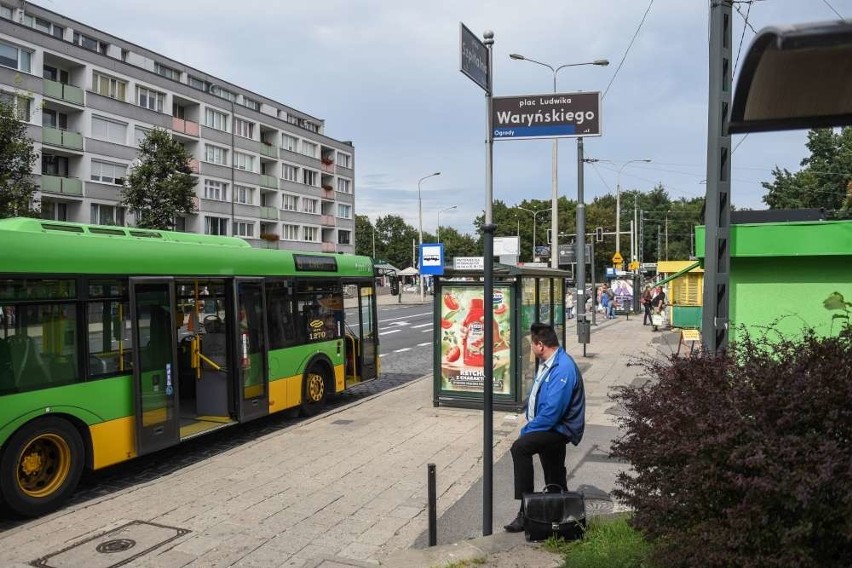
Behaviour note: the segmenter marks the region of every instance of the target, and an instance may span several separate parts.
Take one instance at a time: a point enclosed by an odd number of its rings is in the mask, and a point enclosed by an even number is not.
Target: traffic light
[[[547,244],[552,244],[552,229],[548,228],[546,231],[546,234]]]
[[[601,227],[597,227],[595,231],[596,233],[596,242],[602,242],[603,240],[603,228]]]

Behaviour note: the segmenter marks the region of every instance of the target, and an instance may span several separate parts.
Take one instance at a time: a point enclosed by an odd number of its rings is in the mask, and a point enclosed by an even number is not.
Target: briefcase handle
[[[560,493],[564,492],[564,490],[560,485],[556,484],[549,484],[544,486],[542,493]],[[553,488],[556,490],[550,490],[547,488]]]

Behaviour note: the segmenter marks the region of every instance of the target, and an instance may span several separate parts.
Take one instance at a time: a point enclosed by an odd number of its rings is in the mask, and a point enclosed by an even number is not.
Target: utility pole
[[[666,214],[665,219],[665,260],[668,261],[669,240],[668,235],[668,214]]]
[[[660,260],[662,260],[662,228],[658,223],[657,228],[657,262],[659,263]]]
[[[644,259],[644,251],[643,253],[644,245],[644,213],[641,209],[639,212],[640,217],[639,230],[639,242],[638,251],[639,255],[638,259],[641,265]]]

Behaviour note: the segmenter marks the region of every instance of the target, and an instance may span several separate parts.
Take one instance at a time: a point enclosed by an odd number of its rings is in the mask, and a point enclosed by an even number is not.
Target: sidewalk
[[[521,427],[521,417],[507,412],[494,412],[494,493],[493,536],[472,538],[481,535],[482,411],[432,406],[431,373],[418,380],[256,439],[157,479],[80,503],[0,533],[0,565],[23,568],[39,558],[50,556],[42,566],[108,567],[129,560],[126,566],[175,568],[208,566],[340,568],[358,566],[424,567],[440,566],[466,559],[485,559],[481,566],[542,568],[561,565],[561,559],[524,540],[523,534],[505,534],[501,526],[513,517],[518,505],[511,497],[511,458],[506,454]],[[642,369],[625,365],[634,355],[671,353],[671,333],[653,333],[636,318],[621,318],[596,325],[585,359],[570,327],[568,351],[576,358],[584,374],[587,400],[587,429],[583,444],[568,451],[569,485],[586,491],[592,515],[619,510],[607,496],[622,465],[608,458],[609,441],[615,434],[616,409],[606,395],[613,387],[633,383]],[[427,463],[437,464],[439,547],[421,548],[427,528]]]

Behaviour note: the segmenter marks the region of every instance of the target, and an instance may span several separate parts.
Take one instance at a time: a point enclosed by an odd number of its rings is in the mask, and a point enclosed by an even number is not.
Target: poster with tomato
[[[510,394],[511,380],[511,360],[510,351],[511,329],[511,288],[495,287],[491,305],[487,306],[480,287],[444,286],[442,290],[441,307],[441,344],[441,388],[445,391],[468,392],[483,392],[484,378],[484,315],[487,307],[493,310],[494,316],[493,337],[494,341],[493,358],[493,390],[495,394]]]

